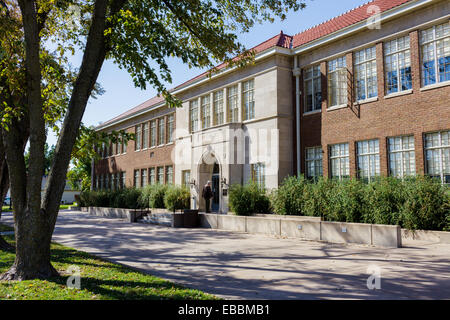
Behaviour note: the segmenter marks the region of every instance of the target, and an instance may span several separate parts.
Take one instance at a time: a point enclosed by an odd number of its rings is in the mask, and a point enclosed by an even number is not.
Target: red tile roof
[[[332,19],[299,33],[293,36],[293,48],[300,46],[317,39],[333,33],[339,30],[365,20],[374,15],[374,12],[368,11],[369,7],[374,5],[379,7],[381,13],[408,2],[412,0],[374,0],[369,2]]]
[[[250,49],[255,51],[255,53],[259,53],[266,50],[276,46],[286,48],[292,48],[292,41],[293,37],[286,35],[281,31],[279,34]],[[98,128],[100,128],[113,123],[117,121],[121,120],[139,112],[147,109],[160,103],[165,99],[161,96],[156,96],[143,103],[121,114],[116,117],[105,122],[99,125]],[[171,92],[181,87],[195,82],[196,81],[207,77],[209,73],[209,70],[185,82],[170,90]],[[225,68],[227,64],[223,63],[215,67],[219,70]]]
[[[339,30],[365,20],[372,16],[374,12],[367,12],[370,6],[375,5],[379,7],[381,13],[408,2],[413,0],[374,0],[334,18],[304,31],[293,36],[285,35],[282,31],[277,35],[250,49],[258,53],[274,47],[293,48],[303,45],[317,39],[333,33]],[[120,120],[156,105],[162,102],[165,98],[156,96],[118,116],[99,125],[100,128]],[[169,91],[174,91],[182,87],[193,83],[208,76],[209,70],[177,86]],[[215,68],[220,70],[226,67],[227,63],[222,63]]]

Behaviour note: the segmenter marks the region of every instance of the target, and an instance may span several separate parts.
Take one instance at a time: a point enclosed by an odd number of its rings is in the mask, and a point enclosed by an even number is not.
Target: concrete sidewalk
[[[450,245],[420,242],[406,242],[403,248],[388,249],[357,245],[339,245],[320,242],[305,241],[206,229],[175,229],[159,226],[128,223],[122,220],[101,218],[78,212],[65,212],[60,213],[53,238],[57,242],[117,262],[141,269],[154,275],[225,298],[240,299],[450,299]],[[371,290],[367,289],[368,270],[371,265],[381,269],[381,290]],[[11,214],[5,214],[0,222],[11,222]]]

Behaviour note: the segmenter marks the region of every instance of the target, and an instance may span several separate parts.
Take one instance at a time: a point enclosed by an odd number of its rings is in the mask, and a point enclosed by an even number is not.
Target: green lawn
[[[68,209],[68,208],[73,205],[69,204],[63,204],[61,205],[60,206],[60,210]],[[2,212],[7,212],[11,211],[9,206],[2,206]]]
[[[18,282],[0,282],[0,300],[6,299],[31,300],[61,300],[65,299],[76,300],[108,300],[167,299],[188,299],[192,300],[217,299],[213,296],[197,290],[187,289],[181,286],[121,265],[110,263],[94,256],[53,242],[52,247],[52,265],[60,272],[61,276],[50,280],[34,280]],[[69,289],[66,285],[69,275],[63,275],[71,264],[79,267],[81,271],[81,289]],[[0,273],[6,272],[14,260],[14,253],[0,251]],[[0,231],[13,230],[9,227],[0,224]],[[14,236],[4,236],[7,241],[13,244]]]

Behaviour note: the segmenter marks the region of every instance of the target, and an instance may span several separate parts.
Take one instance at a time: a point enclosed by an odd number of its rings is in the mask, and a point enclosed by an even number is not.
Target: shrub
[[[324,179],[323,177],[319,177],[319,179],[314,183],[308,183],[304,191],[303,198],[304,196],[303,214],[309,216],[321,216],[324,220],[324,216],[327,215],[330,207],[330,196],[334,190],[336,181],[331,179]]]
[[[292,176],[285,179],[279,189],[272,193],[272,205],[275,213],[282,215],[301,215],[303,212],[304,200],[304,196],[303,194],[306,187],[307,183],[303,176],[297,177]]]
[[[268,213],[270,210],[270,201],[265,192],[265,189],[261,188],[255,183],[252,182],[243,186],[239,184],[233,185],[230,189],[229,197],[229,201],[230,209],[237,215],[250,215],[253,213]]]
[[[382,177],[367,185],[364,193],[363,222],[375,224],[401,224],[401,211],[405,201],[405,185],[401,180],[390,177]]]
[[[167,190],[167,185],[157,184],[150,186],[149,202],[149,206],[152,208],[165,208],[164,197]]]
[[[140,199],[142,192],[140,189],[132,188],[126,188],[117,191],[113,193],[113,195],[111,203],[111,207],[120,208],[137,209],[149,207],[145,205],[140,201]]]
[[[165,207],[170,210],[174,212],[181,209],[188,209],[190,206],[190,192],[187,187],[173,186],[169,186],[165,193],[164,199]]]
[[[432,230],[443,230],[446,226],[449,213],[449,198],[446,187],[441,185],[440,182],[430,178],[421,176],[411,180],[407,180],[405,184],[405,202],[401,212],[401,219],[405,228],[413,230],[419,229]]]

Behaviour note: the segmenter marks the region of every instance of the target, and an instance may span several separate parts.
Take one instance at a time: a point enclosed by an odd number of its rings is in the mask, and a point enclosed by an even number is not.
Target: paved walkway
[[[388,249],[357,245],[339,245],[293,239],[284,239],[267,236],[202,229],[175,229],[152,225],[132,224],[116,219],[108,219],[91,216],[85,213],[64,211],[59,216],[53,240],[62,244],[95,254],[101,257],[135,267],[160,277],[225,298],[246,299],[450,299],[450,245],[416,242],[406,243],[404,248]],[[381,267],[381,290],[367,290],[367,270],[369,266]],[[11,221],[11,214],[5,214],[1,221]]]

